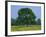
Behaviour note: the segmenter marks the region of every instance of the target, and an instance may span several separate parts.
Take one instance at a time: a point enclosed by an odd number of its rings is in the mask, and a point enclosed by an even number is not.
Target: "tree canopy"
[[[26,25],[24,24],[28,25],[35,24],[35,19],[36,17],[33,11],[31,10],[33,9],[27,8],[21,8],[18,12],[18,17],[15,23],[17,25]]]

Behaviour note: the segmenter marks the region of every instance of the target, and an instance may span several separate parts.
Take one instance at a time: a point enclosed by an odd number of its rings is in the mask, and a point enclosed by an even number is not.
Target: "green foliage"
[[[35,19],[36,17],[32,10],[33,9],[27,8],[22,8],[18,11],[18,15],[19,15],[17,19],[15,24],[18,25],[28,25],[35,24]]]
[[[18,15],[17,19],[13,19],[12,17],[11,21],[11,25],[19,26],[22,25],[28,25],[26,26],[31,25],[41,25],[41,20],[39,19],[38,18],[36,22],[35,18],[36,20],[36,17],[33,11],[31,10],[33,9],[27,8],[22,8],[18,11]]]
[[[39,18],[36,23],[39,25],[41,25],[41,21],[40,18]]]
[[[36,18],[35,14],[33,13],[32,9],[28,8],[22,8],[18,11],[18,15],[21,16],[26,16],[34,18]]]
[[[15,25],[15,19],[11,18],[11,25]]]

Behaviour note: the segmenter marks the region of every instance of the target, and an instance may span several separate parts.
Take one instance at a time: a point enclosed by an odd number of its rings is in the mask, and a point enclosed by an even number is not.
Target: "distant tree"
[[[11,25],[15,25],[15,19],[11,18]]]
[[[21,8],[18,12],[18,16],[19,14],[17,21],[16,19],[16,24],[22,25],[26,25],[24,24],[28,25],[35,24],[35,19],[36,17],[33,11],[31,10],[33,9],[27,8]]]
[[[37,24],[40,25],[41,25],[41,21],[40,17],[37,21]]]

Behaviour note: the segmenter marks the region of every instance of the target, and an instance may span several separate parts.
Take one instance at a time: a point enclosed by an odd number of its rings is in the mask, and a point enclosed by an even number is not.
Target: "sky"
[[[36,17],[36,19],[41,18],[41,6],[25,6],[15,5],[11,5],[11,18],[16,19],[18,16],[18,11],[22,8],[28,8],[32,9],[32,10],[34,13]]]

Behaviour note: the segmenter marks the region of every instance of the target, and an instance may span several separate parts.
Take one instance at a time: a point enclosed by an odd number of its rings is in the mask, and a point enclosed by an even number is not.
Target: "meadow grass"
[[[24,31],[35,30],[41,30],[41,25],[31,25],[29,26],[11,26],[11,30],[12,32],[17,31]]]

